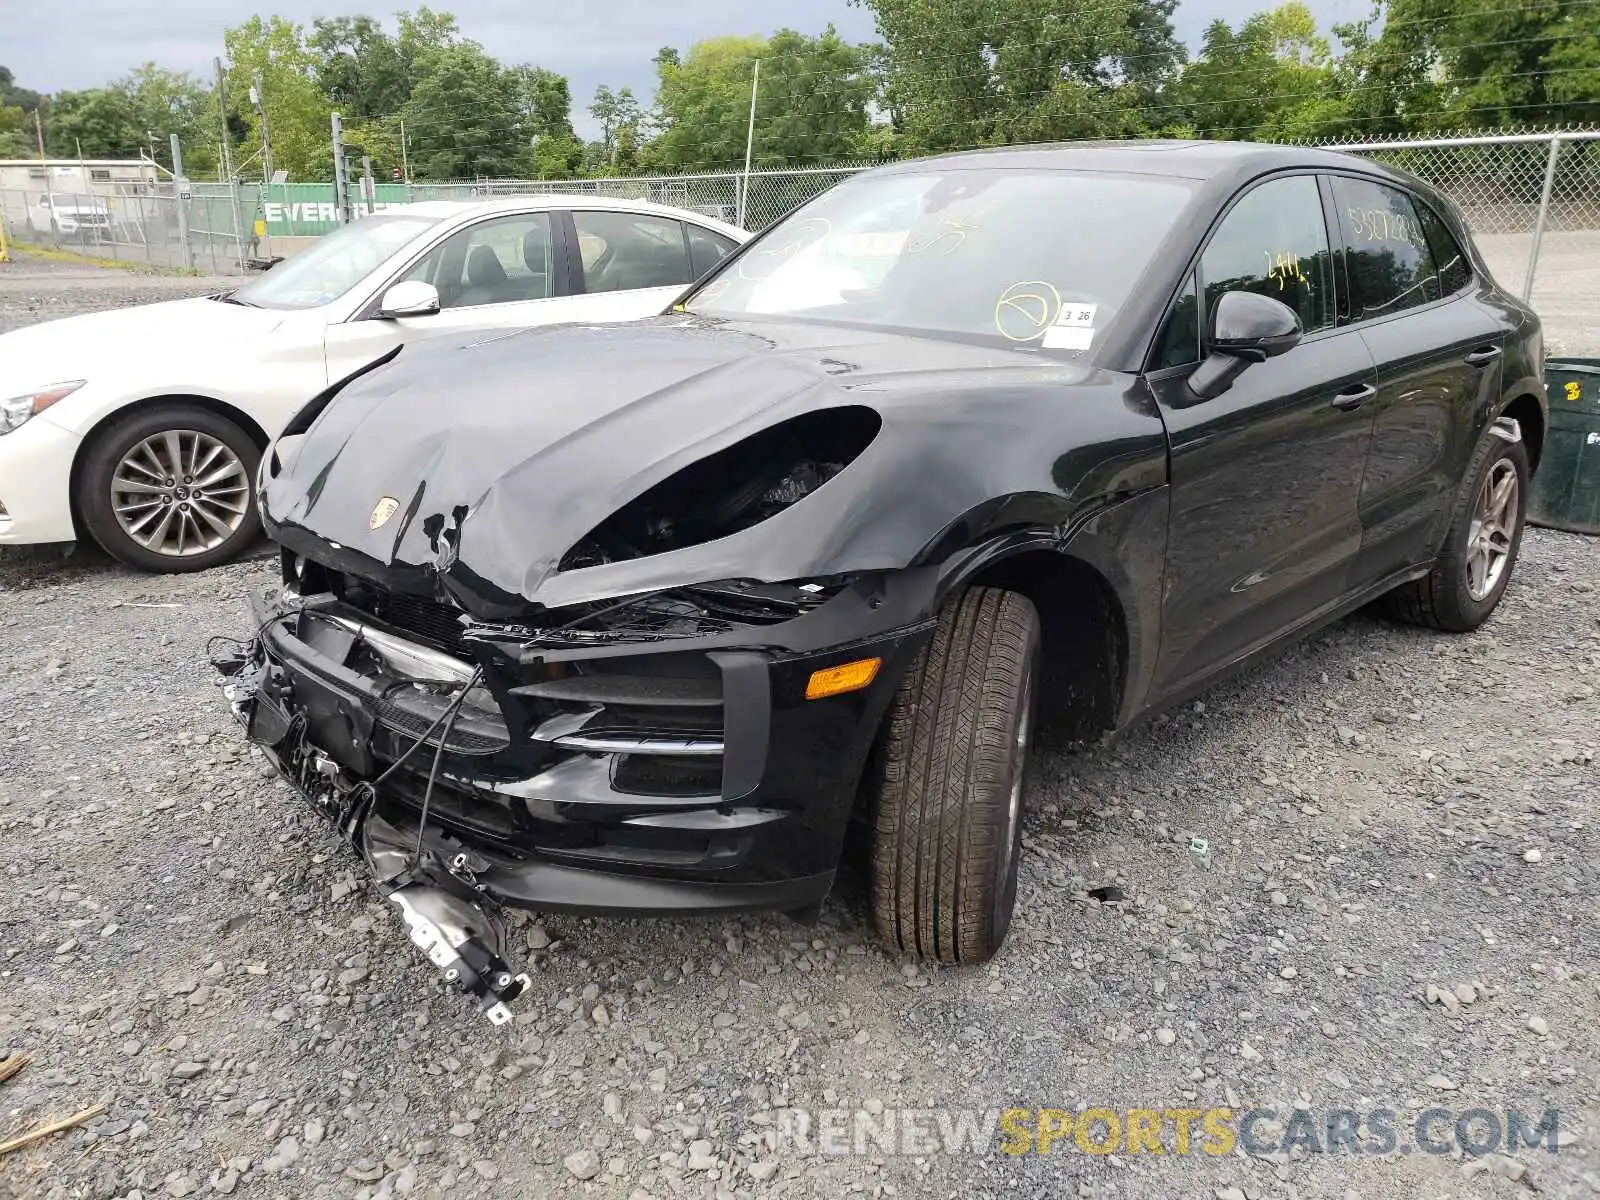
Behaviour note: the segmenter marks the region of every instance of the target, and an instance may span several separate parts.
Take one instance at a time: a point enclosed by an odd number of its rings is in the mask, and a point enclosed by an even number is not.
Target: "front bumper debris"
[[[287,572],[299,586],[254,602],[257,637],[216,663],[247,736],[364,858],[413,939],[449,982],[500,1023],[528,981],[507,962],[501,906],[613,914],[815,910],[830,890],[864,762],[898,680],[927,635],[933,577],[850,584],[832,597],[787,613],[769,606],[746,623],[715,598],[705,602],[718,618],[706,625],[680,597],[607,622],[566,621],[549,630],[472,622],[456,609],[326,572],[309,577],[297,562]],[[805,683],[814,672],[871,655],[884,660],[875,680],[861,691],[808,702]]]

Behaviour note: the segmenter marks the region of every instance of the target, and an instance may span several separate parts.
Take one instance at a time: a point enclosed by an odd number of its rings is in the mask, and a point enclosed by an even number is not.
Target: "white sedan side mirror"
[[[404,281],[394,285],[383,296],[378,313],[380,317],[388,319],[425,316],[438,313],[441,309],[440,298],[436,288],[422,281]]]

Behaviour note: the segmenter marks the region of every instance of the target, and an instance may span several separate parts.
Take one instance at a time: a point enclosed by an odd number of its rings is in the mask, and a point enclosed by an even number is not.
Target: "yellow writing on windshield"
[[[1267,270],[1267,278],[1276,283],[1280,292],[1287,290],[1292,281],[1309,285],[1309,281],[1303,271],[1299,255],[1289,251],[1265,251],[1268,265]]]
[[[916,255],[936,250],[943,255],[952,254],[963,246],[969,233],[975,232],[977,227],[959,221],[944,219],[938,228],[919,237],[915,236],[908,238],[906,248],[907,254]]]
[[[998,332],[1008,340],[1019,342],[1030,341],[1041,336],[1055,319],[1062,306],[1060,294],[1053,285],[1045,281],[1022,281],[1008,287],[996,302],[994,321]]]

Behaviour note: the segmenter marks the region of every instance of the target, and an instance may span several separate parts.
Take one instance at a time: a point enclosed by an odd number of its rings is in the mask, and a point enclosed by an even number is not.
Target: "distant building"
[[[0,159],[0,213],[16,237],[36,236],[80,240],[122,240],[116,236],[124,229],[140,229],[140,241],[144,240],[143,227],[158,218],[157,205],[144,199],[155,194],[159,170],[149,159],[30,159]]]
[[[129,185],[150,184],[158,181],[157,165],[147,159],[120,160],[106,159],[33,159],[0,159],[0,191],[20,191],[43,194],[47,192],[73,193],[87,195],[117,196]]]

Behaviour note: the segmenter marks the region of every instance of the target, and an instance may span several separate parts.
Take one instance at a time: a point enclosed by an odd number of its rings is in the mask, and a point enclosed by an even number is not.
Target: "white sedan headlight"
[[[26,394],[0,400],[0,436],[13,431],[31,418],[82,387],[86,381],[81,380],[55,384]]]

